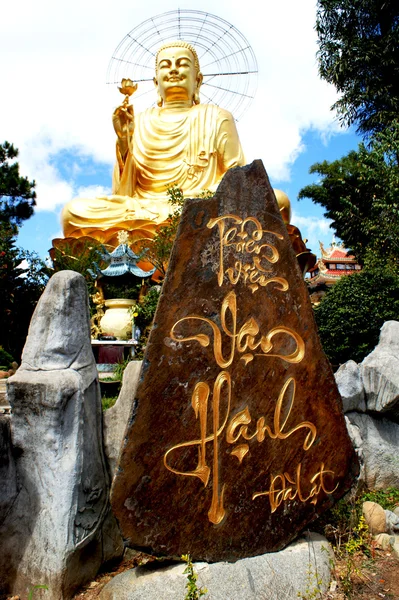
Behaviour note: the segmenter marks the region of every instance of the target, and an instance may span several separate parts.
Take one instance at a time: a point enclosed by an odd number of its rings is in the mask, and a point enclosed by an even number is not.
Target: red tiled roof
[[[341,259],[349,259],[353,260],[355,258],[353,255],[347,254],[349,253],[345,250],[337,248],[336,249],[335,247],[327,259],[327,257],[323,257],[325,261],[326,260]]]

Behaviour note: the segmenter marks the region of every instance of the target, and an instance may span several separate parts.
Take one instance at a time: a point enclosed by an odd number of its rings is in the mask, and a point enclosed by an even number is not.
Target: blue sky
[[[104,0],[71,0],[64,5],[48,0],[23,0],[3,6],[0,27],[0,51],[3,87],[0,117],[1,139],[13,142],[20,150],[19,162],[22,174],[37,181],[37,207],[35,215],[22,226],[18,244],[45,257],[54,237],[61,237],[60,214],[63,205],[74,197],[90,197],[110,192],[115,145],[111,119],[112,111],[121,101],[116,87],[106,85],[106,74],[109,61],[120,41],[142,21],[179,7],[170,1],[151,0],[138,6],[129,0],[120,0],[116,9]],[[329,245],[333,233],[323,216],[322,209],[308,200],[296,201],[298,190],[315,179],[307,173],[314,162],[339,158],[356,147],[360,140],[355,134],[340,128],[329,108],[337,98],[334,88],[319,79],[316,60],[317,40],[314,28],[316,9],[313,0],[289,0],[261,5],[254,0],[243,3],[232,0],[227,4],[203,0],[200,5],[188,0],[180,5],[181,9],[196,9],[222,17],[237,27],[250,43],[256,56],[259,70],[258,91],[252,104],[238,124],[238,130],[247,160],[262,159],[273,186],[287,192],[293,206],[293,224],[297,225],[315,253],[319,253],[318,240]]]

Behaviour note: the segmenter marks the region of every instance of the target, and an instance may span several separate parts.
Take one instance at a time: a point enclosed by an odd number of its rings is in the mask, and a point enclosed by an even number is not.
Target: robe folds
[[[135,238],[142,236],[152,237],[158,225],[166,220],[172,209],[168,203],[167,189],[175,185],[181,188],[185,197],[195,197],[205,190],[215,191],[223,175],[229,168],[246,164],[233,118],[229,112],[213,105],[199,104],[186,109],[176,111],[159,108],[150,108],[136,116],[134,133],[122,172],[117,163],[114,170],[112,196],[89,199],[74,199],[64,209],[62,217],[65,237],[91,236],[106,243],[120,230],[135,231]]]

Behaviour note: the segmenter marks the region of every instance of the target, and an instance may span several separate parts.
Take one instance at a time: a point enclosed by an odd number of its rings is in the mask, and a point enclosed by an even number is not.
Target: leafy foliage
[[[320,182],[303,187],[299,193],[299,198],[307,197],[324,207],[326,217],[332,220],[331,226],[347,247],[354,251],[358,260],[368,267],[377,266],[382,263],[396,268],[399,266],[399,122],[396,120],[388,129],[373,136],[369,148],[360,143],[358,150],[352,152],[340,159],[330,163],[326,161],[314,164],[309,171],[321,177]]]
[[[113,406],[114,406],[118,398],[118,395],[111,395],[106,394],[102,395],[102,409],[103,411],[107,410]]]
[[[355,560],[360,557],[374,558],[374,550],[373,541],[362,513],[362,508],[365,501],[377,502],[382,508],[392,510],[399,504],[399,488],[391,488],[376,490],[367,489],[357,493],[351,493],[338,501],[333,508],[325,512],[313,525],[316,530],[325,535],[332,545],[335,555],[340,561],[341,567],[335,574],[335,578],[339,580],[346,597],[351,598],[355,581],[361,574],[359,567],[364,561]]]
[[[19,361],[33,311],[39,298],[43,291],[49,276],[50,271],[43,261],[34,253],[21,250],[15,246],[17,227],[10,223],[0,222],[0,345]]]
[[[182,560],[186,562],[187,565],[183,573],[187,575],[187,582],[186,586],[187,592],[184,600],[199,600],[203,596],[207,594],[207,588],[198,588],[197,583],[198,576],[194,569],[194,567],[189,554],[181,556]]]
[[[158,303],[159,298],[160,294],[160,290],[159,286],[153,286],[144,297],[141,302],[135,305],[133,314],[135,323],[142,330],[143,330],[152,323]]]
[[[36,585],[31,588],[28,595],[28,600],[33,600],[33,597],[35,590],[41,589],[48,590],[48,586],[38,584],[40,585]]]
[[[36,194],[34,190],[35,182],[29,182],[26,177],[21,177],[19,173],[19,166],[17,162],[10,162],[18,156],[18,151],[13,145],[8,142],[4,142],[0,147],[0,221],[6,224],[19,225],[33,214],[33,208],[36,204],[35,200]]]
[[[374,348],[378,343],[380,328],[386,320],[399,320],[399,275],[380,268],[381,270],[363,271],[340,279],[328,292],[320,304],[315,310],[315,316],[323,348],[332,364],[337,365],[345,362],[350,359],[360,363]]]
[[[36,195],[34,190],[35,182],[29,182],[27,178],[20,176],[18,163],[11,161],[18,156],[18,151],[9,142],[4,142],[0,147],[0,328],[0,345],[17,360],[19,360],[35,305],[43,290],[49,276],[49,269],[36,253],[22,250],[15,246],[19,225],[33,214],[33,209]]]
[[[362,494],[361,498],[361,502],[369,501],[374,502],[378,504],[384,509],[393,511],[399,504],[399,489],[392,487],[388,487],[390,488],[375,490],[368,490]]]
[[[13,361],[14,361],[13,357],[0,346],[0,370],[8,370],[11,366]]]
[[[373,132],[380,131],[397,117],[399,110],[399,14],[396,0],[318,0],[316,29],[319,39],[318,59],[320,76],[335,86],[341,97],[333,106],[337,111],[340,120],[346,127],[356,123],[359,133],[368,135]]]
[[[93,264],[100,261],[103,245],[93,239],[73,244],[63,244],[62,247],[52,248],[51,255],[54,271],[57,272],[63,270],[71,270],[80,273],[85,279],[88,286],[89,295],[95,294],[94,280],[90,274],[88,269],[93,269]]]
[[[171,206],[172,210],[168,217],[167,223],[159,226],[156,234],[153,239],[142,239],[139,245],[139,252],[160,271],[163,276],[165,276],[167,267],[175,238],[184,202],[184,198],[182,190],[178,186],[173,186],[166,191],[169,197],[168,201]]]

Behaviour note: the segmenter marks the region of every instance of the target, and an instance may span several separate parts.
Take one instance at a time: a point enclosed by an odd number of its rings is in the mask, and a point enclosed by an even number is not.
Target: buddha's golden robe
[[[80,237],[87,235],[104,242],[111,241],[121,229],[133,232],[132,241],[141,237],[152,237],[158,225],[166,220],[171,210],[166,193],[167,189],[176,184],[181,188],[185,197],[195,197],[205,190],[215,191],[223,175],[229,168],[245,164],[244,158],[233,117],[230,113],[216,106],[199,104],[179,111],[151,108],[136,116],[132,143],[128,152],[121,177],[118,163],[115,167],[113,181],[113,196],[91,199],[75,199],[64,208],[62,219],[65,237]]]

